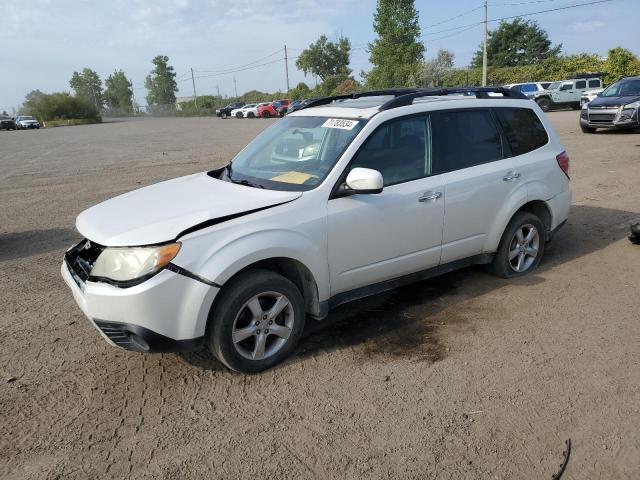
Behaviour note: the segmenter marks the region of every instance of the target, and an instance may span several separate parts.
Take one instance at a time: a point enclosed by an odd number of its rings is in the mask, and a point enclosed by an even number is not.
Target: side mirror
[[[379,171],[372,169],[358,167],[351,170],[347,176],[346,181],[347,192],[361,194],[374,194],[381,193],[383,189],[383,176]]]

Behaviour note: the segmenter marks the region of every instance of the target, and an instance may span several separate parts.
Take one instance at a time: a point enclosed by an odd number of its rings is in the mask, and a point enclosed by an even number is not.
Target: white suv
[[[535,103],[508,89],[401,90],[366,93],[316,100],[272,125],[243,149],[227,167],[159,183],[114,198],[80,213],[76,226],[86,239],[66,252],[61,272],[81,309],[110,344],[143,352],[191,349],[204,344],[229,368],[244,372],[259,372],[281,361],[294,350],[307,318],[322,320],[336,305],[469,265],[486,263],[491,271],[503,277],[523,276],[539,264],[547,242],[568,217],[571,196],[568,175],[569,159],[548,120]]]

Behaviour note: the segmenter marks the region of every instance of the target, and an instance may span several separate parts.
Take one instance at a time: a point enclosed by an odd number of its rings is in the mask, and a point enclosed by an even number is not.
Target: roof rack
[[[418,91],[399,96],[381,105],[379,109],[381,111],[399,107],[411,105],[416,98],[435,96],[460,95],[466,95],[470,96],[475,95],[476,98],[481,99],[491,98],[528,99],[525,95],[518,91],[502,87],[464,87],[462,88],[456,88],[422,89]],[[503,97],[493,97],[489,95],[491,93],[500,93]]]
[[[380,111],[411,105],[416,98],[435,96],[458,95],[475,95],[476,98],[494,98],[529,99],[525,95],[518,91],[500,87],[465,87],[461,88],[434,88],[430,89],[420,88],[384,89],[340,95],[319,98],[310,102],[300,109],[304,109],[328,104],[335,101],[361,98],[375,96],[393,96],[394,98],[386,102],[379,107]],[[489,93],[500,93],[503,97],[491,97]]]
[[[304,109],[328,104],[334,101],[353,99],[375,96],[388,96],[392,95],[395,97],[420,91],[420,89],[414,88],[403,88],[401,89],[385,89],[362,92],[355,92],[347,94],[323,97],[315,99],[300,109]]]

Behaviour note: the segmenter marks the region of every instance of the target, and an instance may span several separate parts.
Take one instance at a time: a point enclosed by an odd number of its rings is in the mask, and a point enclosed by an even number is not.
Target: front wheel
[[[583,133],[592,134],[596,132],[596,128],[594,128],[580,125],[582,126],[580,127]]]
[[[262,113],[262,118],[270,118],[271,115],[270,114],[268,111],[266,111]]]
[[[510,278],[525,275],[537,267],[544,252],[546,236],[544,224],[535,214],[528,212],[518,212],[510,221],[503,235],[493,261],[489,266],[490,272],[503,278]]]
[[[221,292],[221,296],[211,314],[208,343],[211,351],[219,360],[232,370],[245,373],[259,372],[278,364],[291,354],[303,332],[305,321],[304,299],[297,287],[285,277],[267,270],[249,270],[230,281]]]
[[[536,99],[536,102],[542,110],[546,112],[550,110],[551,108],[551,101],[547,98],[542,98]]]

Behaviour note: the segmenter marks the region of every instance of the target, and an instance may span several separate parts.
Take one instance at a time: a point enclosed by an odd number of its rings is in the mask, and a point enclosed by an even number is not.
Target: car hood
[[[225,220],[291,201],[301,196],[301,192],[277,191],[250,187],[216,179],[204,172],[159,183],[118,196],[83,211],[77,218],[76,227],[83,236],[99,244],[107,246],[134,246],[156,244],[173,240],[190,231],[213,224],[217,220]]]
[[[601,96],[597,97],[589,103],[590,107],[616,107],[622,105],[624,105],[638,101],[640,101],[640,96],[623,96],[605,97]]]

